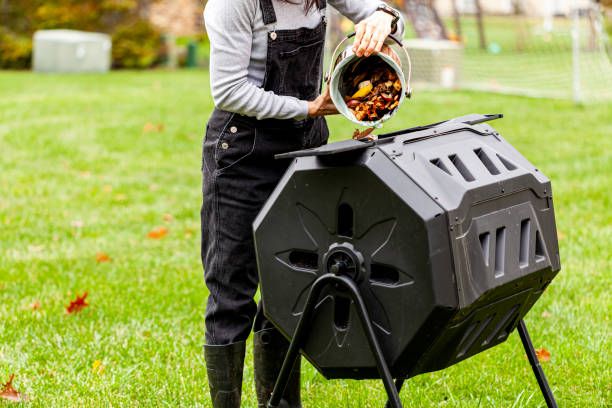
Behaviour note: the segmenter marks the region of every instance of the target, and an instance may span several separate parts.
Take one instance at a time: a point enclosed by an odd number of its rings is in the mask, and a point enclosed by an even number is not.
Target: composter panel
[[[440,302],[448,308],[456,305],[456,291],[452,277],[448,235],[438,233],[447,224],[440,207],[408,180],[386,156],[373,149],[353,166],[324,166],[320,160],[310,157],[297,159],[275,191],[255,223],[255,236],[262,292],[266,316],[290,338],[304,308],[309,288],[315,279],[328,271],[324,261],[333,244],[350,244],[363,258],[362,270],[356,280],[368,304],[375,328],[391,360],[398,357],[416,332],[420,330]],[[312,330],[313,335],[304,348],[305,355],[327,377],[365,378],[375,376],[376,368],[353,306],[345,303],[341,296],[330,294],[319,302]],[[432,270],[431,257],[436,259],[437,271]],[[390,189],[389,184],[401,191],[401,197]],[[404,180],[393,180],[400,175]],[[429,237],[430,230],[437,233]]]

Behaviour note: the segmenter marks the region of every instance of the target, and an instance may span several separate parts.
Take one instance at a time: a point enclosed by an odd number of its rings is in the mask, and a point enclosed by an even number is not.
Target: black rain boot
[[[275,329],[267,329],[254,333],[254,364],[256,392],[258,401],[258,408],[266,408],[282,366],[289,344],[287,340]],[[300,387],[300,363],[301,357],[298,357],[294,366],[282,399],[278,408],[301,408]]]
[[[241,402],[241,396],[245,350],[246,346],[244,341],[225,345],[205,345],[204,350],[207,370],[208,380],[213,408],[240,408]]]

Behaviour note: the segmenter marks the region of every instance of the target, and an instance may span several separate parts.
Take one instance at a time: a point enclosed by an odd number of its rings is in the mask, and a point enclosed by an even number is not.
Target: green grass
[[[0,380],[5,381],[10,373],[16,373],[15,386],[30,396],[29,406],[209,406],[202,353],[205,291],[199,257],[200,151],[204,127],[212,106],[205,71],[116,73],[104,76],[53,76],[0,72]],[[546,347],[553,356],[543,365],[561,407],[600,407],[612,402],[610,341],[612,214],[610,192],[612,164],[612,105],[598,104],[580,108],[567,102],[463,92],[418,93],[419,89],[385,131],[432,122],[472,112],[505,113],[506,118],[492,124],[553,181],[563,269],[526,319],[536,347]],[[407,407],[535,407],[544,405],[516,334],[505,343],[444,371],[420,376],[409,381],[401,395]],[[378,381],[326,381],[304,362],[303,390],[305,407],[375,407],[383,405],[384,393]],[[65,315],[64,308],[75,294],[88,290],[90,306],[78,315]],[[244,391],[245,407],[255,407],[251,361],[248,355]],[[338,117],[331,120],[333,140],[348,138],[353,127]],[[147,232],[162,224],[169,228],[168,236],[160,240],[147,239]],[[146,122],[165,125],[162,132],[142,132]],[[97,264],[94,257],[100,250],[109,254],[112,262]],[[103,373],[91,371],[95,360],[103,361]],[[34,312],[28,305],[38,300],[42,307]]]

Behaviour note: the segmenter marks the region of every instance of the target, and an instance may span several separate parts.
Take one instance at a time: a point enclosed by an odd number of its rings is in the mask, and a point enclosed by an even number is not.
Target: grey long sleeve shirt
[[[216,106],[220,109],[262,119],[270,118],[281,119],[302,119],[308,115],[308,102],[293,97],[277,95],[270,91],[266,91],[261,87],[264,78],[267,50],[267,33],[271,30],[295,29],[300,27],[313,28],[321,22],[321,12],[315,7],[305,16],[303,1],[292,3],[272,0],[278,22],[265,26],[258,0],[208,0],[204,13],[205,23],[211,46],[210,61],[210,77],[212,97]],[[382,2],[381,0],[328,0],[328,4],[332,5],[342,14],[356,23],[370,16]],[[399,22],[397,30],[403,33],[403,23]]]

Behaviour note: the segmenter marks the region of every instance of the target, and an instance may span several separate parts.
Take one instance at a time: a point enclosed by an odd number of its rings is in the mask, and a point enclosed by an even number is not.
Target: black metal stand
[[[304,345],[315,307],[324,288],[330,285],[337,289],[342,288],[354,303],[371,350],[376,362],[378,370],[388,396],[385,408],[402,408],[399,393],[405,381],[404,379],[398,379],[394,382],[390,371],[370,320],[367,308],[358,288],[352,279],[346,276],[340,276],[329,273],[318,278],[311,287],[302,315],[298,323],[268,404],[268,408],[277,408],[280,403],[289,379],[293,367],[301,347]],[[522,343],[548,408],[554,408],[558,407],[541,366],[538,360],[524,321],[521,320],[517,328]]]
[[[304,344],[308,330],[316,304],[323,289],[331,285],[337,288],[342,288],[355,304],[357,312],[377,365],[378,371],[385,387],[389,400],[390,408],[402,408],[398,391],[395,385],[381,347],[378,341],[365,304],[357,286],[351,278],[344,276],[339,276],[329,273],[318,278],[311,288],[301,317],[296,328],[268,405],[268,408],[278,408],[292,369],[300,349]]]
[[[519,335],[535,376],[545,400],[548,408],[556,408],[558,407],[543,370],[539,362],[525,324],[523,319],[521,320],[517,328]]]
[[[525,324],[524,320],[520,320],[517,330],[530,363],[548,408],[558,408],[556,401],[548,383],[542,368],[539,362]],[[400,392],[404,383],[404,379],[398,379],[395,384],[398,393]],[[388,401],[385,408],[393,407]]]

